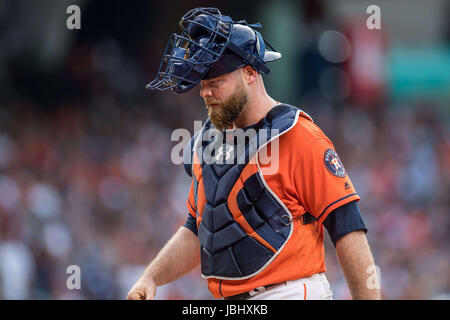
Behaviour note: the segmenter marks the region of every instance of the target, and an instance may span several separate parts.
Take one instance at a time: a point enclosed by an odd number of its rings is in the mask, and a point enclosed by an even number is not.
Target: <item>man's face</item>
[[[218,130],[228,129],[232,124],[234,120],[238,118],[247,102],[247,92],[240,74],[241,70],[238,69],[234,71],[215,78],[201,81],[201,89],[200,94],[204,99],[207,110],[212,123]]]

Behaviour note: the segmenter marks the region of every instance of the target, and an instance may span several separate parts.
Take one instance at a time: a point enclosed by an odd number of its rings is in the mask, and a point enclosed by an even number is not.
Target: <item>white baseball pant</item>
[[[333,294],[329,283],[324,273],[319,273],[309,277],[290,281],[286,281],[286,283],[275,286],[273,288],[269,288],[262,292],[256,293],[251,297],[246,300],[333,300]]]

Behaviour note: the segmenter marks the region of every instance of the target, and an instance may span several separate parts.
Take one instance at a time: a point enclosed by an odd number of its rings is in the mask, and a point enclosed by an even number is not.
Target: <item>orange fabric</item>
[[[343,178],[333,175],[325,166],[324,156],[327,149],[334,149],[333,145],[320,128],[305,115],[299,117],[298,123],[292,130],[280,137],[279,144],[280,155],[279,160],[279,171],[274,175],[265,176],[266,181],[271,189],[278,195],[291,211],[300,214],[308,212],[318,219],[322,223],[331,211],[346,203],[359,199],[359,198],[347,173]],[[262,169],[268,165],[261,165]]]
[[[318,219],[314,223],[303,225],[298,218],[293,220],[293,231],[290,238],[276,258],[263,270],[258,274],[248,279],[240,280],[222,280],[215,278],[208,278],[208,287],[214,297],[218,298],[237,294],[265,285],[312,276],[317,273],[326,271],[324,258],[323,229],[322,223],[330,212],[342,205],[359,199],[347,173],[343,178],[333,175],[326,167],[324,161],[324,155],[327,149],[335,148],[319,127],[314,124],[306,114],[302,114],[293,128],[279,137],[279,149],[278,170],[275,174],[265,175],[263,169],[274,162],[262,165],[263,161],[259,161],[266,182],[269,187],[286,206],[295,218],[308,212]],[[266,154],[271,155],[270,143]],[[199,189],[199,205],[201,193]],[[251,163],[248,167],[253,168]],[[243,184],[240,179],[238,183]],[[232,206],[230,210],[235,211]]]
[[[189,195],[188,199],[186,203],[189,212],[195,219],[196,217],[196,210],[194,195],[194,180],[192,179]]]
[[[201,173],[201,166],[198,158],[195,152],[194,151],[193,164],[193,174],[197,180],[198,184],[197,201],[197,207],[196,209],[198,213],[197,222],[197,226],[198,226],[202,220],[202,215],[204,207],[206,203],[206,199],[204,191],[203,177]],[[191,188],[191,193],[190,191],[189,199],[194,199],[193,188]],[[195,202],[194,204],[190,203],[195,206]]]

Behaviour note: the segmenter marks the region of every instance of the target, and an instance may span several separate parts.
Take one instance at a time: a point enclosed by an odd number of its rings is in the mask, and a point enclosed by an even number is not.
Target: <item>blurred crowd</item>
[[[44,115],[31,105],[15,105],[9,108],[0,136],[1,171],[0,180],[0,280],[2,286],[1,297],[9,299],[40,298],[60,299],[66,297],[109,299],[125,297],[131,283],[127,278],[151,259],[186,216],[184,191],[179,184],[185,184],[184,169],[170,162],[170,131],[151,118],[151,108],[123,110],[115,106],[113,100],[97,102],[97,107],[86,109],[63,108],[51,114]],[[71,265],[80,266],[82,290],[70,292],[66,286],[66,268]],[[107,102],[107,109],[101,106]]]
[[[144,41],[144,36],[165,42],[167,31],[142,34],[143,22],[149,11],[139,10],[144,1],[129,8],[123,19],[132,31],[107,27],[108,14],[101,15],[94,2],[85,1],[92,7],[84,21],[97,21],[97,28],[84,28],[54,66],[51,58],[41,62],[42,55],[19,45],[32,37],[21,25],[7,27],[8,18],[0,8],[0,41],[16,51],[0,50],[0,299],[124,299],[128,291],[151,260],[187,217],[186,201],[191,181],[182,167],[171,162],[172,148],[181,141],[172,141],[171,133],[178,128],[186,128],[193,134],[193,120],[205,120],[206,112],[197,89],[183,95],[145,91],[143,86],[153,78],[159,62],[161,45]],[[387,93],[368,105],[351,99],[350,91],[335,91],[342,83],[340,76],[347,67],[340,63],[348,58],[327,54],[336,50],[326,42],[345,37],[340,33],[330,31],[323,38],[323,18],[315,1],[304,1],[309,4],[309,38],[298,48],[299,60],[290,59],[300,80],[289,82],[294,85],[288,102],[309,113],[333,143],[361,198],[360,207],[368,229],[367,237],[380,273],[383,299],[450,299],[450,234],[450,116],[449,99],[391,99]],[[213,299],[197,269],[181,279],[158,288],[156,299]],[[327,275],[336,299],[350,299],[350,294],[337,260],[335,250],[325,231]],[[67,285],[69,266],[79,266],[81,273],[81,288],[70,290]],[[171,6],[157,2],[165,16]],[[149,19],[147,26],[157,27],[156,20]],[[157,18],[159,10],[151,10],[153,19]],[[185,9],[176,7],[176,18]],[[19,6],[17,2],[9,1],[8,6]]]
[[[64,107],[51,112],[43,112],[28,102],[16,102],[1,112],[0,156],[0,297],[6,299],[122,299],[151,259],[187,217],[185,203],[190,182],[182,166],[171,163],[171,128],[161,124],[151,105],[119,106],[115,99],[104,97],[90,102],[91,108]],[[302,106],[333,141],[361,198],[361,208],[369,230],[368,237],[377,265],[380,269],[384,297],[392,299],[420,299],[437,298],[450,293],[449,243],[450,143],[449,121],[437,109],[426,105],[394,106],[375,114],[352,107],[336,109],[311,104]],[[185,278],[160,289],[157,296],[162,299],[189,298],[210,299],[206,284],[197,270]],[[340,271],[331,242],[326,240],[327,275],[334,289],[335,298],[350,298],[345,281]],[[69,290],[66,285],[66,270],[69,265],[78,265],[81,271],[81,290]],[[180,109],[203,112],[196,95],[187,95]],[[176,105],[178,96],[169,95],[165,101]]]
[[[449,235],[450,225],[449,213],[450,204],[450,132],[448,106],[440,106],[448,110],[444,113],[433,108],[433,103],[405,103],[405,105],[389,105],[389,109],[374,114],[348,109],[344,111],[335,118],[330,115],[317,119],[319,123],[331,120],[333,124],[331,136],[344,164],[361,198],[360,205],[368,230],[367,236],[381,277],[381,285],[383,297],[389,299],[450,299]],[[334,286],[335,296],[345,299],[350,297],[345,281],[340,272],[332,245],[328,244],[327,259],[327,275]]]

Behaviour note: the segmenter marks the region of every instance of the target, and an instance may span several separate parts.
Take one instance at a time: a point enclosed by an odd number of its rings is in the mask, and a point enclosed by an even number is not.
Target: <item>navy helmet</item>
[[[263,39],[260,33],[252,28],[260,28],[261,24],[249,24],[244,20],[235,22],[228,16],[224,16],[217,8],[197,8],[191,10],[183,16],[179,23],[181,34],[172,34],[168,42],[156,78],[146,86],[147,89],[170,90],[180,93],[187,92],[195,86],[203,79],[213,78],[232,71],[245,65],[250,65],[259,73],[269,74],[270,70],[265,63],[281,58],[281,54],[274,49],[268,42]],[[265,49],[267,44],[270,50]]]

